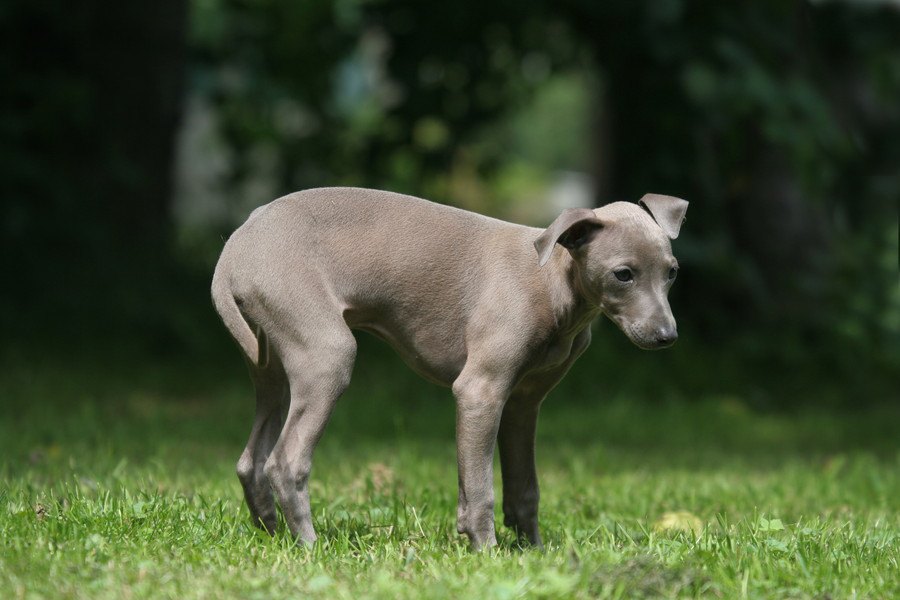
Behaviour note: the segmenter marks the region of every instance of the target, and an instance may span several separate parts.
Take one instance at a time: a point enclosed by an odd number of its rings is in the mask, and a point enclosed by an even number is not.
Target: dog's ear
[[[558,243],[570,250],[576,249],[588,241],[592,233],[603,226],[592,210],[585,208],[570,208],[565,210],[533,242],[539,258],[539,264],[541,268],[549,260],[555,244]]]
[[[646,194],[639,200],[639,204],[650,214],[671,240],[677,238],[689,203],[684,200],[670,196],[655,194]]]

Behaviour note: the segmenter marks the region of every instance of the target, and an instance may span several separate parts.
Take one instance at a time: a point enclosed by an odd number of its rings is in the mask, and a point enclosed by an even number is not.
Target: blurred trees
[[[651,187],[694,200],[684,249],[691,264],[682,283],[705,302],[691,316],[714,340],[728,344],[747,332],[745,342],[771,354],[766,334],[778,337],[777,351],[831,363],[834,344],[849,344],[863,352],[879,345],[879,355],[896,360],[898,345],[896,310],[897,273],[890,241],[896,233],[896,198],[900,196],[899,145],[887,140],[900,134],[896,98],[900,88],[900,46],[894,33],[900,21],[896,8],[772,1],[712,4],[699,2],[625,3],[572,2],[566,6],[572,23],[591,44],[596,62],[606,75],[611,163],[608,175],[612,197],[635,198]],[[874,263],[882,265],[877,276],[871,276]]]
[[[767,361],[774,355],[790,363],[817,361],[841,369],[848,351],[897,364],[900,341],[896,256],[896,198],[900,196],[898,95],[900,90],[899,14],[889,5],[765,1],[718,4],[675,0],[654,3],[528,0],[467,5],[408,2],[315,4],[316,11],[287,2],[257,6],[223,2],[213,10],[236,31],[217,30],[228,46],[205,55],[208,70],[228,65],[239,69],[240,93],[221,93],[226,129],[243,144],[264,138],[276,148],[282,189],[290,190],[337,182],[386,187],[460,204],[483,190],[454,187],[448,175],[467,169],[487,182],[511,159],[509,145],[485,143],[484,129],[543,88],[555,73],[586,72],[593,76],[590,154],[582,163],[595,177],[598,203],[637,197],[650,190],[680,195],[694,202],[680,250],[686,267],[682,284],[694,300],[681,307],[682,321],[713,342]],[[306,128],[279,127],[287,102],[305,115]]]
[[[848,376],[857,371],[849,356],[896,370],[900,356],[900,294],[898,290],[896,198],[900,196],[900,37],[900,12],[890,3],[760,1],[712,4],[695,0],[668,0],[654,3],[532,0],[448,4],[415,2],[194,0],[188,4],[174,0],[149,6],[93,2],[71,16],[61,4],[13,2],[0,13],[3,41],[4,119],[2,124],[3,252],[22,256],[14,270],[27,291],[6,301],[12,315],[28,298],[52,293],[56,270],[68,275],[73,291],[83,270],[113,263],[124,287],[141,278],[137,254],[169,255],[172,138],[184,89],[191,102],[206,108],[228,156],[218,192],[224,205],[209,245],[211,258],[244,206],[248,183],[263,171],[274,193],[252,202],[306,187],[343,184],[383,187],[486,210],[517,202],[539,178],[528,164],[543,160],[591,172],[597,203],[636,198],[650,190],[691,199],[690,221],[678,246],[684,274],[674,300],[683,328],[740,356],[791,365],[814,364]],[[565,90],[539,112],[515,112],[556,88]],[[552,112],[574,107],[588,114],[578,118]],[[531,146],[528,163],[510,140]],[[515,115],[515,136],[498,126]],[[566,150],[557,135],[581,137]],[[576,100],[565,95],[573,86],[582,88]],[[71,293],[92,299],[84,288]]]
[[[168,242],[173,142],[179,121],[185,69],[185,0],[163,0],[151,3],[90,0],[73,5],[59,0],[12,0],[0,8],[0,111],[0,193],[2,197],[0,248],[9,271],[5,277],[0,324],[4,330],[32,333],[37,329],[88,330],[115,322],[123,309],[140,321],[141,306],[152,306],[168,276],[163,273]]]

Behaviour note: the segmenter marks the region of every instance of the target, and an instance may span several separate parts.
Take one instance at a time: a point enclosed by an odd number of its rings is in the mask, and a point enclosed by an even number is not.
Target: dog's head
[[[638,346],[645,349],[656,349],[672,345],[677,338],[677,327],[666,296],[678,272],[678,264],[672,253],[670,240],[677,237],[688,205],[686,201],[668,196],[647,194],[637,203],[617,202],[595,209],[566,209],[534,242],[541,267],[549,260],[555,245],[560,244],[573,256],[575,268],[574,279],[579,293],[589,302],[599,308]]]

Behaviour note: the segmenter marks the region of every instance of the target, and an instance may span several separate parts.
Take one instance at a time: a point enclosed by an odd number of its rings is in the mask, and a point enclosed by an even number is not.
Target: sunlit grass
[[[470,552],[455,530],[456,477],[452,402],[446,392],[360,364],[351,393],[342,401],[317,454],[311,487],[319,542],[312,548],[296,548],[285,533],[270,538],[250,526],[233,469],[252,417],[249,388],[239,371],[228,377],[193,372],[189,365],[147,365],[119,371],[78,367],[18,365],[2,373],[3,399],[0,447],[0,598],[96,598],[151,597],[493,598],[770,597],[890,598],[900,596],[900,455],[897,444],[898,410],[890,407],[843,413],[807,407],[790,413],[759,413],[735,395],[651,401],[614,393],[611,398],[567,398],[565,387],[546,404],[538,437],[545,553],[519,548],[508,531],[499,526],[500,548],[484,554]]]

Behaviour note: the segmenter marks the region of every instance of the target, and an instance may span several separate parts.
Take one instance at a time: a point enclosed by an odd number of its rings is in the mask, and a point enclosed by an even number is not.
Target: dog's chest
[[[580,331],[570,332],[559,332],[547,339],[543,344],[543,350],[535,353],[536,360],[531,363],[527,369],[531,374],[544,373],[564,372],[583,352],[590,342],[590,321]]]
[[[572,353],[574,336],[567,336],[560,338],[552,339],[547,344],[543,358],[537,366],[535,367],[542,370],[556,367],[561,365],[569,359]]]

